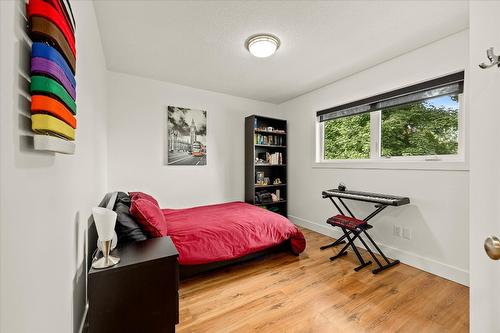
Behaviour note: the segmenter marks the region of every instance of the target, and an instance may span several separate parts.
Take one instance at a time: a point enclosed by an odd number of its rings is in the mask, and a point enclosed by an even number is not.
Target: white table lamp
[[[114,231],[117,215],[113,210],[101,207],[92,207],[92,212],[98,235],[99,240],[102,246],[103,257],[95,261],[92,265],[93,268],[100,269],[109,267],[114,265],[118,263],[120,259],[116,257],[110,255],[111,246],[114,234]]]

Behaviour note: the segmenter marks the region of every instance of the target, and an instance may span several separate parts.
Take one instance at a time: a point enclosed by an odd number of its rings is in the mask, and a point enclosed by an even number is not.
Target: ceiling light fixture
[[[273,35],[269,34],[258,34],[249,37],[245,42],[245,46],[250,53],[256,57],[263,58],[273,55],[280,46],[280,42],[279,38]]]

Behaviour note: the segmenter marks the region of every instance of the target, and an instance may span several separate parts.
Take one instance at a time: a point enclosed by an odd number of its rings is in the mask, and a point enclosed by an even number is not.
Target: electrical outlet
[[[402,237],[402,233],[401,226],[397,225],[393,225],[393,235],[397,237]]]
[[[402,235],[404,239],[411,240],[412,238],[412,234],[411,229],[407,228],[403,228],[403,233]]]

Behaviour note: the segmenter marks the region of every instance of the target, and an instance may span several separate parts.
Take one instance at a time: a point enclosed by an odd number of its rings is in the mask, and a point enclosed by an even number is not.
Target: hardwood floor
[[[307,242],[306,251],[297,257],[287,253],[281,253],[196,277],[181,283],[180,296],[180,323],[177,327],[177,332],[364,332],[469,332],[468,306],[469,292],[468,288],[409,266],[401,264],[374,276],[368,268],[355,273],[356,259],[352,252],[334,262],[328,260],[338,249],[319,250],[320,246],[331,242],[331,238],[303,229]],[[369,254],[363,252],[365,258]]]

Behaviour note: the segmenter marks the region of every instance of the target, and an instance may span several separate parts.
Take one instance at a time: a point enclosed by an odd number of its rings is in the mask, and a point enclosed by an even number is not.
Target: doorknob
[[[490,236],[485,240],[484,245],[485,250],[487,254],[491,259],[496,260],[500,259],[500,240],[495,236]]]

